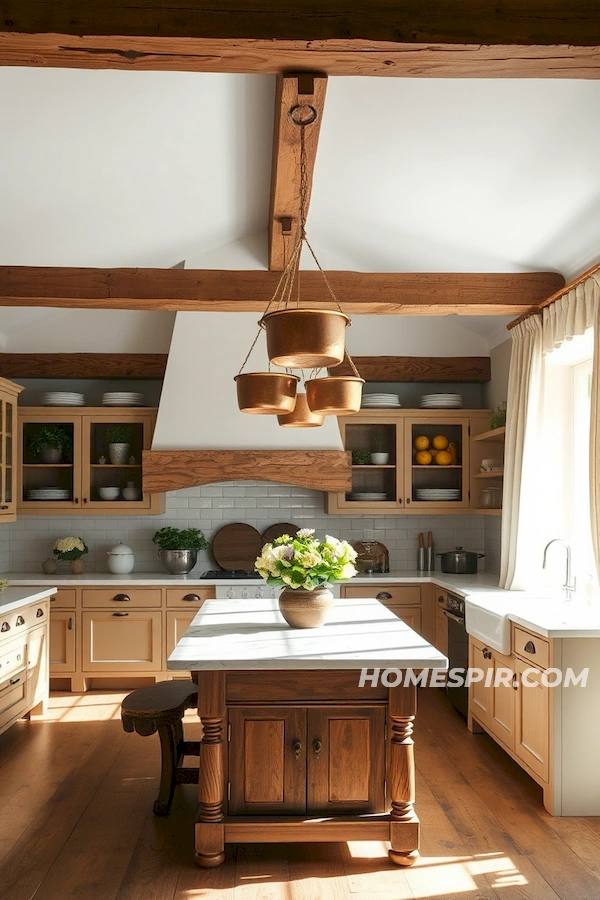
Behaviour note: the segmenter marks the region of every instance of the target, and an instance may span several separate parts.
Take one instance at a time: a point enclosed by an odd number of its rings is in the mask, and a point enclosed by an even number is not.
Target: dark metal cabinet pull
[[[16,624],[18,626],[20,626],[25,624],[25,620],[23,616],[19,615],[18,617],[17,615]]]
[[[198,594],[190,593],[185,595],[182,599],[185,601],[190,602],[200,602],[200,598]]]
[[[118,602],[130,602],[131,600],[130,596],[126,594],[122,593],[118,594],[113,597],[113,601]]]
[[[69,617],[67,625],[68,630],[72,630],[73,628],[73,621],[72,617]]]
[[[534,644],[530,639],[525,645],[524,649],[526,653],[531,653],[532,655],[536,653],[536,649]]]
[[[44,611],[42,608],[38,608],[36,612],[36,618],[40,618],[43,617],[44,613]]]
[[[376,596],[376,599],[380,601],[392,599],[392,595],[388,592],[384,591],[380,591]]]
[[[129,613],[124,611],[116,611],[118,612],[113,612],[113,614],[112,615],[116,617],[125,617],[129,615]]]
[[[10,680],[10,685],[13,686],[17,684],[21,681],[21,677],[19,676],[11,679]]]
[[[314,755],[316,760],[319,760],[321,751],[322,751],[322,744],[320,740],[316,739],[315,739],[313,743],[313,749]]]
[[[438,603],[442,604],[446,601],[445,600],[444,596],[440,595],[439,597],[438,595]]]
[[[514,690],[518,690],[518,681],[516,680],[514,680],[512,685]]]
[[[10,629],[10,624],[7,622],[3,622],[0,628],[0,632],[8,632]]]
[[[292,744],[292,747],[296,761],[300,757],[302,749],[302,744],[299,739],[295,739]]]

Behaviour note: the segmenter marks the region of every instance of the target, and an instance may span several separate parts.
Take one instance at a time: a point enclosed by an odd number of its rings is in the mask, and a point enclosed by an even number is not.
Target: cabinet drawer
[[[54,596],[50,598],[51,606],[52,609],[65,608],[75,608],[76,604],[76,589],[60,589]]]
[[[386,606],[394,606],[399,604],[412,605],[419,605],[421,600],[421,590],[420,585],[392,585],[372,584],[374,585],[352,586],[346,586],[344,596],[351,598],[357,598],[372,597],[378,600]]]
[[[113,612],[105,611],[84,611],[82,619],[83,633],[83,670],[91,672],[134,672],[157,671],[161,670],[161,612],[157,610],[139,611],[117,610]]]
[[[0,640],[10,640],[12,637],[17,638],[29,628],[47,621],[48,617],[48,600],[40,601],[40,603],[18,609],[5,614],[0,617]]]
[[[0,731],[12,721],[19,718],[24,715],[28,708],[27,685],[26,673],[22,672],[20,677],[15,675],[15,681],[18,677],[18,682],[5,688],[0,691]]]
[[[178,589],[167,589],[166,593],[167,601],[167,607],[184,608],[198,610],[206,600],[215,598],[215,591],[213,587],[209,588],[186,587]]]
[[[82,607],[87,608],[104,608],[125,609],[139,607],[161,607],[161,588],[130,588],[125,586],[116,588],[82,589]]]
[[[549,642],[542,638],[518,627],[514,625],[513,630],[513,653],[531,662],[537,667],[543,669],[547,668],[549,664]]]

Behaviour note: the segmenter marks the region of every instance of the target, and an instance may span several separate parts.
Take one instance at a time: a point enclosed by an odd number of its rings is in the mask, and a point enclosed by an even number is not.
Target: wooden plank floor
[[[157,792],[159,762],[158,738],[123,733],[118,712],[123,694],[93,692],[85,695],[53,694],[47,718],[20,722],[0,737],[0,896],[5,900],[231,900],[402,900],[410,898],[461,900],[600,900],[600,818],[553,819],[543,809],[540,790],[486,735],[472,735],[438,689],[419,690],[419,715],[416,733],[418,777],[417,807],[422,823],[422,857],[412,869],[402,870],[388,863],[386,846],[380,843],[239,845],[227,847],[227,862],[218,869],[200,870],[192,862],[196,787],[178,787],[171,817],[157,820],[150,811]],[[191,739],[198,736],[199,725],[188,712],[185,729]]]

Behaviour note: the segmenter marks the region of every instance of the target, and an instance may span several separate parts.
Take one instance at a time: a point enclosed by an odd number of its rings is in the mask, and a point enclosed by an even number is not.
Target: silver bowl
[[[167,550],[163,549],[159,551],[159,555],[165,567],[171,574],[178,575],[188,574],[193,569],[197,562],[198,550],[189,549],[183,550]]]

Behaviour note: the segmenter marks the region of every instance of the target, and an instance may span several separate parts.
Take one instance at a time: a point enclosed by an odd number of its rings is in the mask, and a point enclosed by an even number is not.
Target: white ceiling
[[[600,260],[600,81],[329,78],[308,226],[311,241],[324,267],[374,271],[501,271],[556,270],[569,279]],[[0,167],[0,265],[171,266],[185,258],[187,266],[265,268],[275,78],[268,76],[69,70],[0,67]],[[48,310],[0,310],[0,329],[8,338],[49,316]],[[505,320],[475,318],[461,324],[488,339]]]

